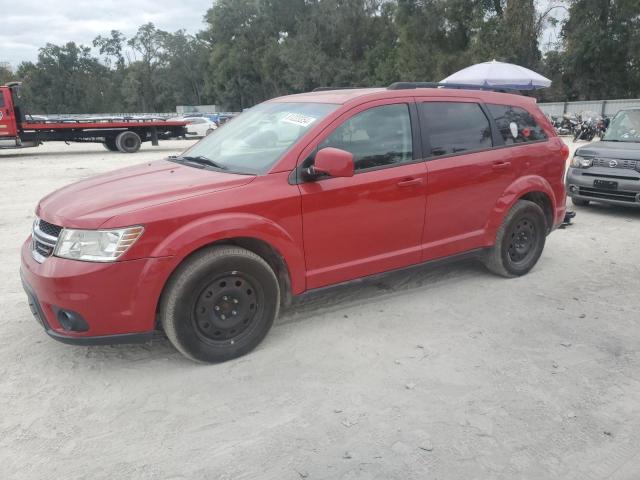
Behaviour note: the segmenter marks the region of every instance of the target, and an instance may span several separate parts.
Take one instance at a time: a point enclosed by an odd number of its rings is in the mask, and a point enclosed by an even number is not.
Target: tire
[[[123,153],[133,153],[137,152],[140,148],[141,144],[141,139],[138,134],[132,131],[125,131],[118,134],[115,140],[115,143],[118,150]]]
[[[167,336],[176,349],[191,360],[208,363],[222,362],[242,356],[255,348],[265,337],[278,313],[280,302],[280,291],[277,277],[266,261],[256,254],[243,248],[232,246],[216,246],[197,252],[180,265],[167,284],[160,303],[160,322]]]
[[[572,202],[574,206],[578,206],[585,207],[589,205],[590,203],[590,201],[576,198],[571,198]]]
[[[486,267],[492,272],[498,275],[510,278],[521,276],[527,273],[534,267],[542,253],[545,243],[547,231],[547,224],[544,213],[540,206],[530,201],[520,200],[509,211],[497,233],[495,245],[489,250],[484,260]]]
[[[212,128],[206,130],[208,131],[205,132],[205,136],[207,136],[215,131],[215,129],[210,129]]]
[[[113,152],[118,151],[118,146],[117,148],[115,138],[106,138],[104,143],[103,141],[103,144],[104,148],[108,150]]]

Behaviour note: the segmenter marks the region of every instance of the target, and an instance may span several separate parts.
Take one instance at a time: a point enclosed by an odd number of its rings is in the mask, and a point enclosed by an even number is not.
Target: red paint
[[[326,174],[332,177],[352,177],[354,174],[354,162],[353,155],[346,151],[329,147],[319,150],[316,155],[313,168],[315,172]]]
[[[164,286],[173,271],[191,253],[210,244],[250,237],[271,246],[285,261],[293,295],[315,288],[492,245],[503,218],[519,197],[534,192],[545,194],[552,208],[555,227],[563,220],[565,208],[563,173],[568,150],[531,98],[490,92],[443,89],[396,90],[368,89],[300,94],[270,101],[275,102],[311,101],[343,104],[340,108],[312,126],[302,138],[288,150],[267,175],[249,176],[198,169],[165,161],[152,162],[94,177],[54,192],[42,200],[35,213],[47,222],[68,227],[92,229],[142,225],[146,228],[140,240],[114,264],[97,264],[50,257],[41,264],[32,259],[28,241],[22,249],[22,275],[35,291],[54,330],[64,334],[50,310],[50,304],[80,312],[90,324],[90,330],[77,337],[150,331],[154,328],[156,308]],[[319,169],[337,176],[299,183],[292,182],[292,172],[345,120],[374,106],[432,100],[461,101],[507,104],[526,108],[546,132],[549,140],[429,159],[414,158],[413,162],[351,174],[345,153],[334,149],[318,155]]]
[[[15,119],[13,104],[10,90],[7,88],[0,87],[0,140],[3,137],[15,137],[17,134],[17,123]]]

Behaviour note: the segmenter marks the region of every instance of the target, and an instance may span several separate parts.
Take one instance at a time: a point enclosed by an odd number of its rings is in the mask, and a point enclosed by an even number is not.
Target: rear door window
[[[490,123],[479,104],[475,103],[451,102],[434,102],[420,103],[420,109],[424,135],[428,142],[427,156],[431,157],[469,152],[487,149],[493,146]]]
[[[488,104],[487,107],[496,124],[500,135],[504,141],[505,145],[509,145],[534,141],[546,140],[547,136],[543,129],[538,125],[532,115],[523,108],[506,105]]]

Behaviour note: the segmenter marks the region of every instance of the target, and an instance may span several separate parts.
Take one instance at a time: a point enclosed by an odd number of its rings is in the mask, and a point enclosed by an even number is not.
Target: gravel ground
[[[186,361],[161,337],[147,346],[71,347],[50,340],[31,316],[19,280],[19,246],[28,234],[37,200],[58,187],[93,174],[178,152],[191,142],[167,141],[134,155],[110,154],[100,146],[51,144],[35,149],[0,152],[0,255],[0,307],[0,479],[427,479],[637,479],[640,474],[640,335],[638,311],[640,306],[640,211],[598,206],[578,209],[574,226],[552,233],[538,266],[526,277],[510,280],[495,277],[473,262],[438,268],[418,268],[306,296],[281,317],[267,338],[252,354],[226,364],[203,366]]]

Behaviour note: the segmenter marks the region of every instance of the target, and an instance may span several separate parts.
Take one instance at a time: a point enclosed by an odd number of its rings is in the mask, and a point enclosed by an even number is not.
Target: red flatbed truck
[[[138,151],[142,142],[151,141],[153,145],[158,145],[158,140],[184,136],[186,132],[186,123],[181,121],[166,121],[162,119],[113,118],[97,118],[93,119],[73,118],[61,120],[41,120],[27,117],[19,101],[20,82],[13,82],[0,87],[0,149],[11,149],[33,147],[51,141],[102,143],[109,151],[119,151],[125,153],[133,153]]]

